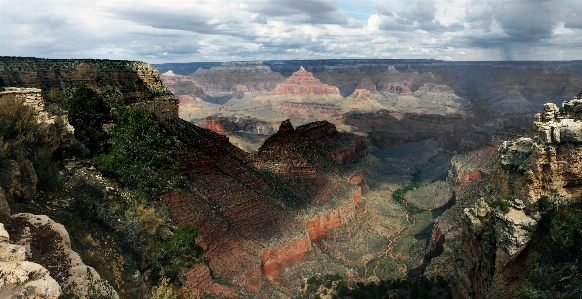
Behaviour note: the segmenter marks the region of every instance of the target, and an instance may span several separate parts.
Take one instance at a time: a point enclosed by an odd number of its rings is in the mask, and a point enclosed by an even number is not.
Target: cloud
[[[0,55],[32,56],[54,58],[100,58],[142,60],[155,63],[177,61],[215,61],[273,59],[363,58],[421,58],[474,60],[523,59],[581,59],[578,49],[582,43],[582,4],[577,0],[418,0],[407,2],[396,0],[363,0],[355,2],[344,0],[201,0],[175,1],[145,0],[68,0],[48,1],[26,0],[0,0]]]
[[[516,58],[516,54],[525,53],[527,48],[538,45],[541,41],[551,39],[555,28],[563,19],[563,8],[561,0],[536,0],[514,1],[491,1],[483,5],[479,0],[473,0],[471,8],[468,12],[465,21],[471,28],[483,30],[475,36],[468,36],[469,45],[476,47],[499,49],[503,60],[512,60]]]

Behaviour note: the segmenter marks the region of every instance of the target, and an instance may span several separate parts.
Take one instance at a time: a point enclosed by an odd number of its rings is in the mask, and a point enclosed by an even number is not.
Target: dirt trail
[[[387,248],[383,250],[370,257],[364,259],[365,277],[376,276],[376,272],[380,262],[381,258],[387,256],[395,260],[401,260],[401,257],[394,255],[392,251],[398,239],[405,235],[406,232],[415,224],[414,220],[410,215],[407,210],[405,205],[404,213],[407,224],[395,233],[392,237],[388,237],[388,243]],[[376,260],[372,273],[369,273],[368,262]],[[388,193],[391,195],[388,198],[388,200],[392,200],[392,193]],[[403,270],[406,274],[406,266],[404,265],[405,269]],[[403,204],[408,205],[406,202]]]

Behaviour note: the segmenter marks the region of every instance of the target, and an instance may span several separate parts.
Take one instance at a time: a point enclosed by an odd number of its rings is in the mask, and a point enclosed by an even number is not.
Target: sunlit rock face
[[[507,212],[492,208],[482,197],[474,206],[464,209],[464,225],[461,246],[457,252],[457,266],[452,285],[455,296],[459,298],[514,298],[524,273],[527,249],[537,228],[537,223],[540,218],[536,204],[540,197],[544,195],[557,204],[567,204],[579,197],[582,192],[582,138],[582,128],[580,124],[582,120],[582,101],[576,99],[564,102],[560,108],[551,103],[544,105],[544,112],[536,114],[533,129],[534,137],[503,142],[499,150],[499,165],[491,176],[489,188],[493,193],[492,201],[501,198],[507,200],[509,207]]]
[[[81,297],[86,297],[91,294],[108,298],[119,298],[116,292],[106,281],[102,279],[95,269],[85,265],[78,254],[72,250],[69,235],[64,226],[43,215],[21,214],[12,215],[7,228],[13,243],[24,247],[27,260],[42,266],[51,273],[51,277],[58,283],[62,292]]]
[[[298,71],[294,73],[282,83],[278,84],[275,88],[272,93],[275,94],[328,94],[339,95],[340,93],[338,87],[331,86],[321,83],[321,81],[314,77],[312,73],[307,71],[302,67]]]
[[[3,224],[0,222],[0,298],[10,298],[8,299],[25,298],[29,299],[38,298],[57,299],[61,294],[61,289],[59,285],[50,275],[49,271],[41,265],[26,260],[27,247],[20,245],[10,243],[10,237]]]

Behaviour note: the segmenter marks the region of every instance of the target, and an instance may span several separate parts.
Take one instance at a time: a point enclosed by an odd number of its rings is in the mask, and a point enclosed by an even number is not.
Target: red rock
[[[285,245],[282,247],[264,251],[261,257],[263,268],[263,272],[268,279],[275,285],[282,285],[281,276],[285,266],[292,264],[300,260],[307,255],[308,255],[311,249],[311,241],[307,238],[301,238]]]
[[[381,90],[393,93],[397,93],[403,95],[410,95],[412,94],[409,88],[399,85],[401,84],[395,83],[388,83],[381,85]]]
[[[324,84],[319,80],[314,77],[312,73],[307,71],[301,66],[300,70],[294,73],[282,83],[277,84],[272,93],[275,94],[333,94],[340,95],[339,90],[337,87]]]
[[[205,128],[217,133],[222,133],[227,132],[227,131],[222,124],[218,121],[212,118],[206,118],[204,122],[201,125],[201,127]]]

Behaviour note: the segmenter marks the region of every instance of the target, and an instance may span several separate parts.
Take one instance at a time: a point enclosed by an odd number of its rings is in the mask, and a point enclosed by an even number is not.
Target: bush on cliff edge
[[[579,247],[582,242],[582,215],[580,209],[570,207],[557,210],[551,209],[544,214],[540,222],[538,231],[539,237],[534,239],[528,259],[526,273],[519,291],[523,298],[579,298],[582,293],[582,252]]]
[[[91,156],[95,156],[104,152],[104,145],[108,137],[102,126],[110,120],[110,108],[106,106],[101,97],[95,91],[88,87],[83,86],[76,89],[69,101],[69,109],[68,114],[70,123],[75,129],[74,134],[76,139],[88,147]]]
[[[110,174],[118,179],[122,184],[153,196],[165,191],[170,188],[177,188],[182,180],[182,176],[177,173],[178,165],[175,155],[175,143],[174,139],[166,135],[155,114],[151,113],[145,114],[138,110],[121,106],[114,109],[113,117],[115,121],[115,125],[111,131],[110,148],[107,153],[94,158],[92,162],[96,164],[99,170]]]

